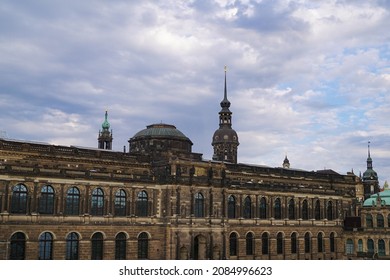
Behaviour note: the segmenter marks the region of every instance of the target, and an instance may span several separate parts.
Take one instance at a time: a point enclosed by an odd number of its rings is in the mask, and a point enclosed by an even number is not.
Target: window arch
[[[115,259],[118,260],[122,260],[126,259],[126,247],[127,249],[126,243],[127,237],[125,233],[121,232],[117,234],[115,238]]]
[[[23,260],[25,259],[25,255],[26,247],[25,249],[26,243],[26,238],[24,233],[20,232],[16,232],[11,236],[10,243],[10,259],[13,260]]]
[[[265,231],[262,235],[262,254],[264,255],[268,255],[269,253],[269,234],[266,232]]]
[[[277,235],[277,254],[283,254],[283,233],[281,232],[280,231]]]
[[[72,232],[68,234],[66,240],[66,259],[69,260],[77,260],[79,257],[79,236],[77,233],[73,232]]]
[[[99,232],[95,233],[94,233],[91,239],[91,259],[94,260],[102,260],[103,258],[103,234]]]
[[[324,252],[324,244],[323,233],[321,232],[320,231],[317,235],[317,251],[320,252]]]
[[[68,215],[79,215],[80,196],[80,192],[78,188],[76,187],[70,187],[67,192],[66,199],[65,214]]]
[[[53,238],[52,234],[48,232],[45,232],[41,234],[39,238],[39,260],[52,260],[53,248]]]
[[[232,195],[231,194],[228,198],[228,218],[234,219],[235,217],[236,219],[236,198]]]
[[[140,217],[147,217],[148,215],[148,196],[147,192],[143,190],[138,193],[137,198],[136,211],[136,215]]]
[[[261,197],[260,202],[260,219],[266,219],[267,217],[267,204],[266,199],[265,197]]]
[[[367,214],[366,217],[366,226],[367,228],[371,228],[373,227],[373,223],[372,216],[371,214]]]
[[[244,200],[243,214],[243,218],[250,219],[252,215],[251,214],[251,199],[248,195]]]
[[[308,220],[309,218],[309,211],[308,206],[308,202],[305,198],[305,200],[303,200],[302,205],[302,219],[304,220]]]
[[[230,256],[237,256],[238,246],[237,247],[238,240],[237,233],[233,232],[232,232],[229,237],[229,252]]]
[[[139,234],[138,239],[138,259],[148,259],[149,235],[145,232],[143,232]]]
[[[358,244],[357,251],[359,252],[363,252],[363,240],[361,239],[358,240]]]
[[[377,227],[380,228],[384,228],[384,218],[382,214],[377,214],[376,219],[377,217]]]
[[[91,208],[91,215],[93,215],[102,216],[104,213],[104,193],[102,189],[100,188],[96,188],[92,191]]]
[[[335,252],[335,234],[336,233],[332,232],[331,231],[329,239],[330,243],[330,250],[331,252]]]
[[[120,189],[116,192],[115,197],[114,206],[115,216],[126,216],[126,210],[127,202],[126,204],[127,198],[126,192],[122,189]]]
[[[353,240],[349,238],[346,241],[346,253],[347,255],[351,255],[354,254],[354,247]]]
[[[295,203],[294,199],[290,199],[288,205],[288,217],[290,220],[294,220],[295,218]]]
[[[333,220],[333,205],[332,201],[328,201],[327,206],[327,220]]]
[[[11,203],[11,207],[10,212],[16,214],[23,214],[27,213],[27,199],[28,193],[27,188],[25,185],[21,184],[17,184],[17,185],[13,187],[12,194]]]
[[[291,235],[291,252],[292,254],[296,254],[298,250],[297,249],[298,242],[297,241],[297,233],[295,232],[294,231]]]
[[[379,239],[378,242],[378,255],[380,256],[384,256],[386,255],[386,251],[385,242],[383,239]]]
[[[254,236],[252,232],[248,232],[246,235],[246,255],[253,255],[254,251]]]
[[[315,220],[319,220],[321,219],[321,215],[320,202],[321,201],[317,200],[315,202],[315,208],[314,212],[315,212],[314,214]]]
[[[274,218],[277,219],[281,219],[282,217],[281,202],[280,198],[276,198],[274,202]]]
[[[311,251],[311,237],[309,232],[306,232],[304,236],[304,249],[305,253],[310,253]]]
[[[197,217],[204,217],[204,197],[202,193],[199,192],[195,194],[195,201],[194,216]]]
[[[39,202],[39,213],[42,214],[53,214],[54,212],[54,191],[53,187],[49,185],[44,185],[41,190],[41,194]]]

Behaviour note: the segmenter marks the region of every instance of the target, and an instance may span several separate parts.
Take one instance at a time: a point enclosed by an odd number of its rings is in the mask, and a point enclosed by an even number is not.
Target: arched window
[[[383,239],[379,239],[378,242],[378,255],[381,256],[385,256],[386,254],[385,241]]]
[[[290,220],[294,220],[295,218],[295,203],[294,199],[290,199],[288,205],[288,217]]]
[[[354,247],[353,240],[351,239],[347,239],[346,242],[346,253],[347,255],[351,255],[354,254]]]
[[[249,232],[248,232],[246,236],[246,255],[253,255],[254,251],[254,237],[253,233]]]
[[[368,239],[367,242],[367,252],[370,254],[374,254],[374,241],[372,239]]]
[[[204,217],[204,195],[203,197],[202,193],[199,192],[195,194],[195,201],[194,216],[197,217]]]
[[[335,234],[336,233],[332,232],[331,231],[329,240],[330,242],[330,250],[331,252],[335,252]]]
[[[230,219],[236,218],[235,209],[236,211],[236,200],[234,196],[232,195],[231,194],[228,198],[228,218],[232,218]]]
[[[266,232],[265,231],[262,235],[262,254],[264,255],[268,255],[269,253],[269,234]]]
[[[282,214],[281,203],[280,198],[276,198],[274,202],[274,218],[276,219],[280,219],[282,218]]]
[[[91,259],[94,260],[102,260],[103,258],[103,234],[99,232],[98,232],[94,234],[93,235],[91,239]]]
[[[280,231],[277,235],[277,254],[283,254],[283,235]]]
[[[126,198],[127,200],[126,192],[122,189],[121,189],[116,192],[115,197],[114,206],[115,216],[126,216]]]
[[[66,239],[66,259],[69,260],[77,260],[79,257],[79,237],[77,233],[73,232],[69,233]]]
[[[384,228],[384,218],[382,214],[377,214],[377,227],[380,228]]]
[[[315,205],[315,212],[314,214],[315,220],[319,220],[321,219],[320,204],[319,200],[316,200]]]
[[[12,235],[10,241],[10,259],[13,260],[24,260],[25,258],[26,247],[25,249],[26,242],[26,239],[25,234],[21,232],[17,232]]]
[[[95,215],[100,216],[104,214],[104,194],[102,189],[100,188],[96,188],[92,191],[91,208],[91,215]]]
[[[53,238],[52,234],[48,232],[45,232],[41,234],[39,238],[39,260],[52,260],[53,246]]]
[[[304,201],[303,199],[302,206],[302,219],[304,220],[308,220],[309,218],[309,216],[308,203],[306,199]]]
[[[291,252],[292,254],[296,254],[297,252],[297,233],[295,232],[294,231],[291,235]]]
[[[324,252],[324,246],[323,233],[319,232],[317,236],[317,251],[320,252]]]
[[[147,233],[145,232],[143,232],[139,234],[138,239],[138,259],[148,259],[148,244],[149,238]]]
[[[306,232],[304,236],[304,249],[305,253],[310,253],[311,251],[311,237],[309,232]]]
[[[27,210],[27,196],[28,194],[26,186],[22,184],[17,184],[19,185],[14,186],[12,192],[11,207],[10,212],[16,214],[26,214]]]
[[[333,205],[331,201],[328,201],[327,206],[327,219],[329,220],[333,220]]]
[[[367,228],[371,228],[373,227],[373,223],[372,216],[371,214],[367,214],[366,217],[366,226]]]
[[[136,215],[140,217],[147,217],[148,215],[148,195],[146,191],[140,191],[138,194],[137,198],[136,211]]]
[[[358,244],[357,251],[359,252],[363,252],[363,240],[361,239],[358,240]]]
[[[121,232],[117,234],[115,238],[115,259],[118,260],[122,260],[126,259],[126,234],[122,232]]]
[[[249,196],[247,196],[244,200],[243,214],[243,218],[250,219],[252,215],[251,214],[251,200]]]
[[[232,232],[229,237],[229,252],[230,256],[237,256],[237,244],[238,240],[237,235],[235,232]]]
[[[45,186],[43,186],[41,190],[41,194],[39,202],[39,213],[42,214],[53,214],[54,210],[54,190],[51,186],[47,185]]]
[[[66,200],[65,215],[79,215],[80,194],[80,192],[78,188],[76,187],[72,187],[67,191]]]
[[[266,219],[267,217],[267,203],[265,197],[261,197],[260,202],[260,219]]]

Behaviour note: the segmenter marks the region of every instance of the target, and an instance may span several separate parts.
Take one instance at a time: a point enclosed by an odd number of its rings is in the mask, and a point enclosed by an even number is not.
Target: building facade
[[[169,124],[151,124],[129,139],[129,152],[112,151],[112,133],[106,116],[98,140],[98,149],[77,147],[69,147],[0,138],[0,259],[225,259],[351,259],[350,249],[346,249],[352,239],[355,247],[360,243],[355,231],[346,226],[346,220],[367,217],[368,208],[364,208],[357,196],[363,192],[363,180],[352,173],[342,175],[331,170],[307,171],[291,168],[286,155],[282,166],[277,168],[237,163],[238,135],[232,128],[230,105],[227,96],[225,71],[225,91],[221,106],[219,127],[213,136],[212,145],[214,149],[214,160],[204,160],[201,154],[192,152],[192,141],[174,126]],[[384,218],[386,227],[390,225],[388,213]],[[388,238],[378,236],[376,239],[389,243]],[[390,253],[388,244],[385,250],[385,256]]]

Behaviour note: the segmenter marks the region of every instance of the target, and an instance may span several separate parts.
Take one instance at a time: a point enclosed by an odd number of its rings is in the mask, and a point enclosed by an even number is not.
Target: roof
[[[133,136],[133,140],[134,138],[145,137],[171,137],[180,138],[185,140],[189,140],[189,138],[187,137],[179,130],[173,125],[161,123],[159,124],[154,124],[147,126],[147,128],[140,131]]]
[[[379,196],[381,203],[382,206],[389,205],[390,205],[390,190],[384,190],[384,191],[376,193],[370,196],[370,198],[366,199],[364,202],[363,206],[366,207],[371,207],[376,205],[376,202]]]

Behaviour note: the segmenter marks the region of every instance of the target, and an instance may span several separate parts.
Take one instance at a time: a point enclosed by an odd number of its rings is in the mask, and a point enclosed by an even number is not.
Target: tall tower
[[[229,108],[231,104],[227,97],[227,91],[226,74],[227,70],[225,65],[225,76],[224,93],[224,97],[220,104],[221,106],[221,110],[219,113],[219,128],[215,132],[213,136],[212,142],[213,150],[214,148],[213,160],[222,161],[233,163],[237,163],[237,151],[239,143],[238,138],[236,131],[232,127],[232,113]]]
[[[378,176],[376,172],[373,169],[372,161],[373,163],[373,161],[370,154],[370,142],[368,142],[368,152],[367,165],[367,169],[363,174],[363,179],[362,177],[364,189],[364,197],[365,199],[369,197],[370,197],[371,194],[377,193],[380,191],[379,186]]]
[[[98,148],[101,149],[112,150],[112,139],[113,141],[112,133],[112,129],[110,132],[110,125],[108,121],[108,113],[106,110],[105,115],[105,119],[103,123],[102,124],[102,128],[101,132],[99,129],[98,142]]]

